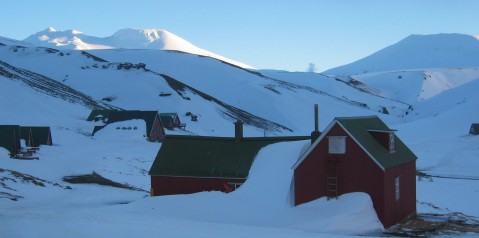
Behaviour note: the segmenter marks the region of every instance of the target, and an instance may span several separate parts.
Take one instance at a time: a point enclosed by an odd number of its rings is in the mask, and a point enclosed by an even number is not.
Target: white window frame
[[[328,153],[331,154],[345,154],[346,152],[346,136],[329,136],[328,139]]]
[[[395,182],[394,180],[395,188],[395,197],[396,201],[399,201],[400,199],[400,176],[396,176],[398,177],[395,177]]]
[[[389,149],[390,153],[395,153],[395,140],[394,133],[389,133]]]

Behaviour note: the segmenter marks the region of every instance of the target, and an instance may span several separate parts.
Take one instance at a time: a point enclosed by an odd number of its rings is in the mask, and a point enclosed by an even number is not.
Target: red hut
[[[242,123],[238,121],[235,125],[235,137],[216,137],[194,136],[168,135],[166,136],[154,162],[153,163],[149,172],[151,179],[151,196],[178,194],[187,194],[205,191],[217,191],[230,192],[237,188],[247,180],[250,169],[256,156],[261,148],[273,143],[285,141],[308,140],[310,136],[296,137],[267,137],[247,138],[243,137]]]
[[[177,113],[160,113],[160,118],[163,126],[169,130],[173,130],[175,128],[179,128],[184,127],[185,124],[182,124],[179,117]]]
[[[337,118],[331,123],[294,166],[294,190],[295,206],[304,203],[326,196],[330,198],[336,198],[340,195],[353,192],[364,192],[370,195],[379,218],[386,228],[416,214],[416,155],[395,135],[395,131],[388,128],[383,121],[376,116],[366,117]]]

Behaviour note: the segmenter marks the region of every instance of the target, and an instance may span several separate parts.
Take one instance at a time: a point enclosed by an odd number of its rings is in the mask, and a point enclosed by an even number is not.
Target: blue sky
[[[191,42],[199,47],[262,69],[280,69],[292,71],[306,71],[312,62],[318,72],[358,60],[413,34],[460,33],[474,35],[479,35],[479,1],[475,0],[298,0],[285,1],[281,0],[171,0],[167,1],[157,0],[84,0],[80,1],[52,0],[6,0],[1,3],[2,12],[0,16],[0,36],[21,40],[32,34],[51,26],[58,30],[77,29],[88,35],[103,37],[108,36],[123,28],[134,28],[138,29],[151,28],[165,29]]]

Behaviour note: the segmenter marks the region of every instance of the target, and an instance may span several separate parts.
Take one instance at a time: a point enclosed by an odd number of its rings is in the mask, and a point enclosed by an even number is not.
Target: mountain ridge
[[[222,61],[244,68],[254,69],[252,66],[236,61],[198,47],[184,39],[164,29],[140,29],[126,28],[116,31],[113,35],[105,37],[99,37],[87,35],[80,31],[73,29],[61,31],[56,30],[52,27],[49,27],[44,30],[36,33],[22,40],[35,45],[46,47],[50,47],[60,49],[83,50],[108,49],[143,49],[166,50],[171,50],[215,58]]]

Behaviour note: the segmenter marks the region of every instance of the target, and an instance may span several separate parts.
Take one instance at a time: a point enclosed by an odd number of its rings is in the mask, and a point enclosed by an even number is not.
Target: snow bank
[[[147,135],[146,134],[147,129],[146,128],[146,124],[144,120],[136,119],[138,120],[132,120],[117,122],[109,124],[104,128],[95,133],[95,138],[99,140],[122,141],[132,141],[130,140],[137,141],[146,140]]]

